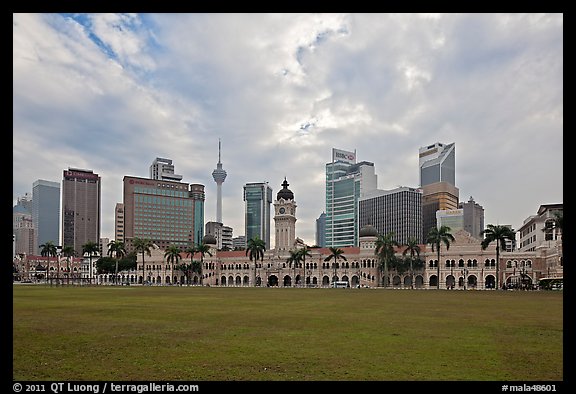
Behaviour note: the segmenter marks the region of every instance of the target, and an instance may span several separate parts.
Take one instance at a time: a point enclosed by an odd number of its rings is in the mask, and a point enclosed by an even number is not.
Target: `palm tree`
[[[411,285],[412,290],[414,287],[413,264],[414,256],[419,257],[421,249],[416,238],[414,237],[408,237],[407,241],[405,245],[406,247],[402,254],[406,257],[406,254],[410,253],[410,265]]]
[[[265,247],[265,242],[256,235],[248,241],[246,251],[246,255],[249,256],[250,261],[254,260],[254,286],[256,286],[256,274],[257,262],[259,259],[263,262]]]
[[[310,250],[309,252],[308,246],[305,245],[304,247],[299,250],[299,251],[301,258],[302,264],[302,268],[305,269],[305,265],[306,257],[311,257]]]
[[[289,267],[293,267],[294,269],[294,282],[292,286],[295,287],[296,281],[296,275],[295,273],[297,264],[303,259],[299,250],[291,250],[289,251],[290,255],[285,262],[289,264]]]
[[[151,255],[150,247],[151,249],[153,246],[153,242],[148,239],[141,238],[135,237],[133,240],[133,246],[134,250],[138,253],[142,253],[142,264],[143,268],[142,285],[144,285],[145,271],[145,258],[144,256],[145,252],[148,256],[152,256]]]
[[[181,249],[178,247],[174,245],[170,245],[165,251],[164,257],[166,258],[167,262],[168,262],[173,266],[178,265],[182,257],[181,254]]]
[[[561,232],[563,229],[563,211],[555,211],[553,212],[554,218],[553,216],[554,224],[554,228],[559,228]]]
[[[76,251],[74,250],[73,246],[67,245],[69,246],[64,246],[62,250],[62,254],[67,257],[67,282],[69,285],[70,269],[70,257],[74,257],[76,255]]]
[[[114,284],[116,284],[118,275],[118,260],[122,258],[126,255],[126,252],[123,241],[113,240],[108,243],[108,255],[111,257],[115,257],[115,269]]]
[[[563,245],[562,241],[563,227],[563,211],[553,211],[552,214],[553,214],[552,218],[546,221],[546,226],[541,230],[545,232],[556,230],[559,230],[561,243],[560,244],[560,255],[563,256]],[[550,223],[550,226],[547,224]]]
[[[54,241],[48,241],[44,244],[40,245],[41,251],[41,256],[49,258],[48,259],[47,266],[45,274],[46,278],[46,284],[48,281],[48,274],[49,268],[50,256],[52,256],[56,257],[58,253],[57,250],[56,245],[52,242]]]
[[[506,246],[506,240],[515,240],[515,231],[511,227],[505,226],[488,224],[486,229],[481,232],[481,235],[484,235],[485,238],[481,241],[481,246],[484,251],[494,240],[496,243],[496,275],[495,288],[499,290],[499,259],[500,247],[505,250]]]
[[[384,282],[384,287],[387,287],[390,281],[389,279],[388,264],[394,257],[395,253],[395,248],[400,246],[398,242],[394,239],[395,233],[393,232],[389,232],[386,234],[379,234],[376,242],[376,246],[375,253],[379,256],[380,260],[380,264],[383,268],[385,277]]]
[[[190,259],[190,264],[186,265],[187,264],[182,264],[178,267],[182,270],[184,270],[187,284],[189,285],[188,280],[188,275],[190,272],[194,267],[194,260],[193,260],[195,253],[197,253],[198,252],[196,247],[193,245],[185,249],[186,256],[191,258]]]
[[[186,281],[186,283],[189,287],[189,276],[193,268],[195,261],[190,262],[189,264],[185,263],[181,263],[175,266],[176,269],[182,271],[184,274]]]
[[[82,254],[84,255],[84,254],[88,253],[89,259],[90,268],[89,269],[89,274],[90,284],[92,281],[92,274],[93,270],[92,263],[92,257],[100,251],[99,245],[96,243],[92,241],[88,241],[86,244],[82,245],[83,250]]]
[[[203,282],[202,273],[204,256],[207,254],[212,257],[212,253],[210,251],[210,247],[207,243],[202,243],[195,248],[196,252],[200,253],[200,266],[198,267],[192,267],[196,269],[193,271],[198,273],[200,277],[200,284],[202,285]]]
[[[334,282],[336,275],[336,271],[339,259],[344,259],[342,260],[347,261],[347,258],[343,255],[344,251],[340,248],[334,247],[329,247],[330,254],[323,260],[328,262],[333,259],[334,261],[332,265],[334,272],[332,280]]]
[[[450,242],[453,242],[455,240],[453,236],[450,232],[450,227],[443,225],[439,228],[434,226],[429,232],[427,238],[426,243],[432,245],[432,252],[436,249],[437,253],[437,289],[441,288],[440,287],[440,251],[441,243],[445,243],[447,251],[450,246]]]
[[[193,273],[197,273],[200,277],[200,283],[202,283],[202,279],[201,276],[203,271],[202,268],[202,262],[194,260],[190,265],[190,272]]]

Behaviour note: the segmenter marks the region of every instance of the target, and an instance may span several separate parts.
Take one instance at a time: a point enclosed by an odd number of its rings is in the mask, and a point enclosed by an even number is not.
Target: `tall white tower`
[[[227,175],[226,171],[222,168],[221,157],[221,143],[219,138],[219,159],[217,164],[217,168],[213,170],[212,174],[213,178],[217,185],[217,203],[216,222],[223,223],[222,220],[222,184],[225,180]]]

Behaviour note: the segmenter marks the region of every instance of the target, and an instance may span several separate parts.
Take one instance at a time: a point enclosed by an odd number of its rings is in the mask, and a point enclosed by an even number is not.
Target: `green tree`
[[[143,266],[142,273],[143,271],[142,280],[142,284],[144,284],[145,272],[145,254],[151,257],[151,248],[153,248],[153,244],[151,240],[143,238],[135,237],[133,240],[133,246],[134,250],[138,253],[142,253],[142,268]]]
[[[450,227],[443,225],[439,228],[434,226],[428,233],[426,243],[431,244],[433,253],[436,249],[437,255],[437,289],[441,288],[440,287],[440,251],[441,245],[443,242],[446,246],[446,249],[449,251],[450,243],[454,241],[454,237],[450,232]]]
[[[82,245],[82,255],[88,254],[90,267],[89,270],[89,276],[90,284],[92,281],[93,269],[92,260],[93,256],[98,255],[100,251],[99,245],[96,243],[92,241],[88,241],[86,244]]]
[[[411,285],[412,290],[414,287],[413,263],[415,255],[418,259],[421,251],[421,248],[416,238],[414,237],[408,237],[403,253],[404,258],[409,252],[410,256],[410,267]]]
[[[129,253],[128,253],[122,258],[118,261],[118,268],[119,272],[125,271],[136,270],[137,268],[137,256],[135,252],[131,252]]]
[[[550,231],[559,230],[561,243],[560,244],[560,254],[563,258],[563,244],[562,240],[563,240],[562,236],[563,232],[563,211],[558,210],[552,212],[552,218],[546,221],[546,226],[541,230],[547,233]]]
[[[306,259],[306,257],[311,257],[310,251],[308,247],[308,246],[305,245],[304,247],[299,250],[299,251],[301,258],[302,264],[302,268],[305,269]]]
[[[507,226],[497,225],[488,224],[486,229],[481,232],[481,235],[484,235],[484,239],[482,240],[481,245],[482,250],[485,250],[492,242],[496,242],[496,275],[495,288],[499,290],[499,270],[500,260],[499,262],[500,247],[505,250],[506,246],[506,240],[515,240],[515,232],[512,228]]]
[[[165,251],[164,257],[171,265],[172,266],[178,266],[182,258],[181,254],[182,252],[180,248],[174,245],[170,245]]]
[[[256,286],[256,274],[257,262],[259,259],[263,262],[265,247],[265,242],[257,235],[252,238],[248,240],[246,251],[246,255],[249,256],[250,261],[254,260],[254,286]]]
[[[292,285],[294,288],[296,284],[296,277],[295,270],[296,272],[296,267],[301,260],[302,260],[302,256],[300,252],[300,250],[290,250],[289,252],[289,256],[285,262],[289,264],[289,267],[294,269],[294,281]]]
[[[388,265],[391,263],[395,256],[395,248],[400,246],[398,242],[394,239],[395,233],[393,232],[389,232],[386,234],[379,234],[375,246],[376,244],[375,252],[378,256],[380,261],[380,266],[384,272],[384,287],[387,287],[390,282],[389,277],[389,269]]]
[[[46,284],[48,281],[48,277],[50,258],[51,256],[56,257],[58,253],[57,248],[53,241],[48,241],[41,245],[40,246],[41,252],[41,256],[49,258],[48,259],[45,275],[46,277]]]
[[[202,274],[203,270],[202,269],[203,263],[199,261],[195,260],[191,262],[191,267],[190,269],[191,273],[197,273],[200,277],[200,282],[202,285]]]
[[[115,258],[116,262],[115,267],[114,284],[116,284],[118,277],[118,261],[126,255],[126,251],[123,241],[113,240],[108,243],[108,255]]]
[[[198,245],[195,249],[200,255],[200,266],[196,265],[192,267],[192,272],[196,272],[199,274],[200,278],[200,284],[203,284],[202,269],[203,271],[203,263],[205,255],[208,255],[212,257],[212,253],[210,251],[210,246],[207,244],[203,243]]]
[[[336,271],[339,266],[338,259],[342,259],[347,262],[347,258],[345,257],[343,249],[335,247],[329,247],[330,254],[323,260],[330,263],[330,260],[335,260],[332,264],[333,271],[333,275],[332,282],[334,282],[336,277]]]
[[[179,269],[185,273],[185,276],[187,285],[189,285],[189,276],[193,271],[195,267],[194,260],[194,255],[199,252],[198,251],[195,245],[191,245],[185,249],[186,257],[190,257],[190,264],[184,264],[184,263],[179,265]]]
[[[73,247],[73,246],[68,245],[63,247],[62,251],[62,255],[66,256],[67,266],[66,271],[67,269],[67,282],[69,285],[70,271],[70,257],[72,257],[76,256],[76,252]]]
[[[96,270],[97,274],[110,274],[114,273],[116,264],[116,259],[108,256],[104,256],[106,257],[101,257],[97,260],[95,264],[96,266]]]

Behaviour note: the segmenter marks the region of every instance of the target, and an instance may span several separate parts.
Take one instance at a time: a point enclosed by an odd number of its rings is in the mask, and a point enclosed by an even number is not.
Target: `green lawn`
[[[563,381],[563,292],[546,292],[413,290],[167,287],[55,287],[16,285],[13,289],[13,379],[31,381],[43,380],[64,381],[70,380],[265,381]]]

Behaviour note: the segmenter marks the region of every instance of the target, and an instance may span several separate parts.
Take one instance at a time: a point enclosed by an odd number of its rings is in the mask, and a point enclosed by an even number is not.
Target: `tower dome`
[[[374,226],[370,225],[366,225],[362,227],[359,232],[359,237],[376,237],[378,236],[378,232],[376,228]]]
[[[282,198],[285,200],[294,200],[294,196],[293,192],[289,189],[288,188],[289,185],[285,177],[283,184],[282,182],[283,189],[280,190],[277,194],[277,200],[279,200]]]
[[[217,241],[213,234],[208,234],[203,237],[203,242],[204,244],[215,245],[217,244]]]

